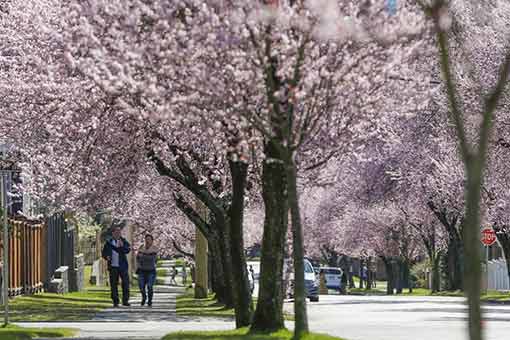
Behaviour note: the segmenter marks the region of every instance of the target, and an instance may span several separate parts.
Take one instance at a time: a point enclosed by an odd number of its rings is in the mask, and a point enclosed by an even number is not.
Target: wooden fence
[[[68,266],[72,272],[75,264],[74,251],[74,243],[75,233],[73,228],[69,228],[62,212],[48,218],[45,222],[22,219],[9,219],[9,295],[14,296],[39,292],[48,287],[56,269],[62,266]]]
[[[40,222],[24,220],[9,220],[10,227],[9,248],[9,295],[14,296],[22,294],[31,294],[41,291],[43,287],[43,234],[45,229],[44,225]]]

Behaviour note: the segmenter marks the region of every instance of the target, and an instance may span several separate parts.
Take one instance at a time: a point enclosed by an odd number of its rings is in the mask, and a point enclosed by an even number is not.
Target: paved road
[[[465,329],[466,307],[463,298],[439,297],[362,297],[330,295],[320,297],[320,303],[308,303],[310,329],[314,331],[343,337],[350,340],[463,340],[468,339]],[[483,307],[486,312],[484,326],[486,330],[486,340],[497,340],[510,339],[510,306],[491,306]],[[286,304],[286,310],[292,310],[292,304]]]

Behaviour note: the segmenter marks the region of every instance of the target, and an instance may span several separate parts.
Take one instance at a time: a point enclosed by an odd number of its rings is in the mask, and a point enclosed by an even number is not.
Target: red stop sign
[[[491,228],[484,228],[481,232],[481,241],[484,245],[489,246],[495,243],[497,238],[496,239],[496,234],[494,230]]]

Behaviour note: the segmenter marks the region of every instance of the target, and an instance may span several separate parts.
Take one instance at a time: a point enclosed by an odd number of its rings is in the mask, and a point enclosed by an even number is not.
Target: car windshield
[[[328,274],[333,274],[340,275],[341,273],[341,271],[337,269],[325,269],[325,273]]]
[[[307,261],[304,262],[305,269],[305,273],[314,273],[314,271],[312,265]]]

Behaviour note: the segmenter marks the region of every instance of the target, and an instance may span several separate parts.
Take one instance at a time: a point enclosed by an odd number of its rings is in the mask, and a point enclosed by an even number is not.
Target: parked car
[[[341,280],[343,273],[342,269],[334,267],[321,267],[320,270],[320,274],[324,273],[326,286],[329,289],[334,289],[340,291],[342,285]]]
[[[305,289],[306,297],[312,302],[319,302],[319,283],[313,267],[311,263],[308,259],[304,259]],[[289,279],[290,281],[288,286],[287,295],[289,298],[293,298],[294,288],[294,276],[295,275],[291,274]]]
[[[305,273],[305,281],[306,293],[311,302],[319,302],[319,285],[318,278],[316,275],[312,265],[309,260],[305,259],[304,261]]]

